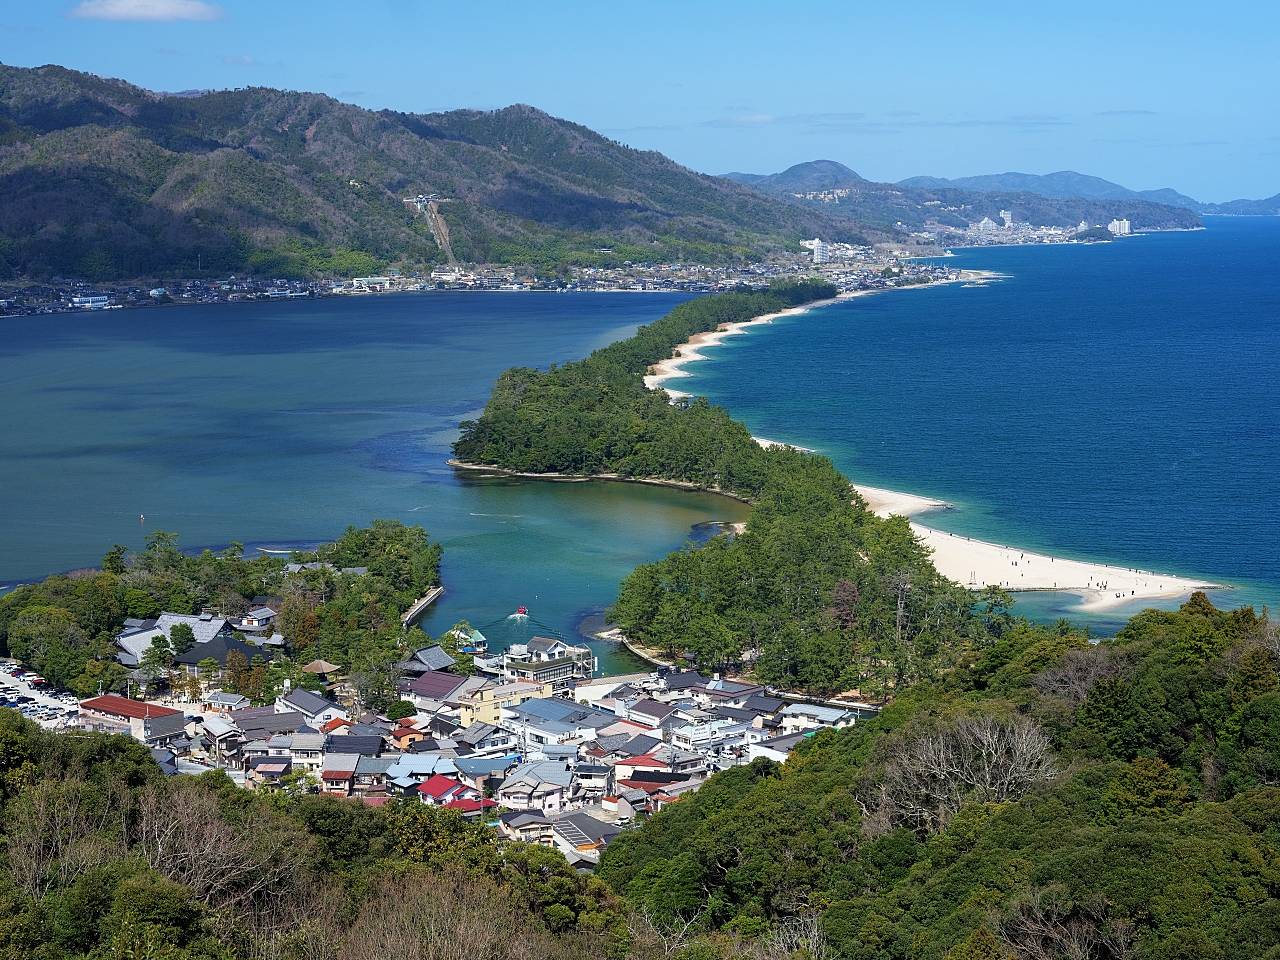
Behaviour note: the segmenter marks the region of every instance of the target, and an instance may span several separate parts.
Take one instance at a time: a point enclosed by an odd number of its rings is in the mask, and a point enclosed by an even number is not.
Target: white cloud
[[[224,14],[221,7],[198,0],[84,0],[67,14],[74,18],[120,21],[155,21],[170,22],[179,20],[198,21],[209,21],[221,18]]]

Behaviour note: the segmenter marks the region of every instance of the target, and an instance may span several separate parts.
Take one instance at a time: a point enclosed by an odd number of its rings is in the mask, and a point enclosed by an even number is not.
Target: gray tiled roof
[[[359,756],[355,770],[357,775],[374,773],[379,774],[386,774],[389,768],[396,764],[397,757],[388,757],[384,758],[368,756]]]
[[[562,761],[534,761],[519,765],[504,781],[501,790],[523,782],[532,785],[543,783],[551,783],[568,788],[572,784],[573,774]]]
[[[408,690],[416,695],[431,699],[445,699],[463,685],[464,677],[433,670],[424,673],[408,685]]]
[[[442,670],[451,666],[457,661],[444,651],[438,643],[418,650],[413,655],[412,659],[417,661],[430,670]]]
[[[337,705],[323,696],[301,688],[295,688],[283,697],[283,702],[297,710],[312,716]]]
[[[147,719],[144,722],[144,735],[148,738],[156,738],[183,734],[188,722],[186,717],[179,713]]]
[[[339,750],[344,753],[371,756],[376,756],[380,754],[384,746],[384,742],[381,737],[354,736],[348,735],[330,737],[328,743],[329,749]]]
[[[684,689],[706,683],[708,678],[694,671],[687,671],[679,673],[669,673],[663,678],[667,690]]]
[[[173,626],[181,623],[191,627],[197,645],[207,643],[226,629],[228,621],[224,618],[209,618],[202,616],[179,614],[165,611],[154,622],[142,621],[137,629],[126,625],[126,630],[117,635],[115,639],[123,654],[121,659],[126,665],[135,666],[158,637],[169,637]]]
[[[456,739],[473,747],[500,730],[496,725],[476,722],[456,734]]]
[[[319,751],[324,749],[326,738],[323,734],[315,733],[295,733],[292,738],[291,750],[300,750]]]

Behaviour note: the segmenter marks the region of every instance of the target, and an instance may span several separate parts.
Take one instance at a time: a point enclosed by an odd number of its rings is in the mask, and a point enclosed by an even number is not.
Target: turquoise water
[[[1239,587],[1213,596],[1218,604],[1280,604],[1280,218],[1208,218],[1205,231],[1140,236],[1110,244],[965,250],[947,264],[1000,271],[1010,278],[983,288],[913,289],[864,297],[752,330],[713,349],[680,386],[725,405],[757,435],[818,449],[854,480],[955,502],[957,510],[926,515],[925,522],[956,533],[1081,559],[1195,575]],[[1082,617],[1067,594],[1026,594],[1019,608],[1038,617],[1070,616],[1109,631],[1133,611]]]
[[[634,566],[681,546],[704,520],[741,520],[744,507],[727,499],[640,485],[480,482],[457,476],[445,463],[459,421],[479,414],[495,376],[512,364],[547,367],[626,336],[688,297],[658,294],[469,294],[429,293],[305,302],[187,307],[0,320],[0,408],[5,420],[4,456],[0,458],[0,585],[95,564],[116,541],[138,549],[151,529],[177,530],[186,549],[241,543],[279,548],[313,544],[378,517],[420,524],[446,546],[442,573],[448,591],[423,624],[436,635],[460,618],[484,626],[527,604],[538,626],[570,636],[614,599],[618,583]],[[602,665],[618,670],[635,664],[628,653],[601,644]]]

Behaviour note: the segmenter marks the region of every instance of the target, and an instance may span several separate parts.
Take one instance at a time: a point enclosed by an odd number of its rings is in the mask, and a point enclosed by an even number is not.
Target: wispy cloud
[[[719,118],[704,122],[702,126],[713,127],[730,127],[751,126],[774,123],[779,118],[766,114],[751,114]]]
[[[1157,115],[1157,111],[1142,109],[1122,109],[1120,110],[1114,110],[1102,111],[1096,114],[1098,116],[1152,116]]]
[[[1039,128],[1073,125],[1071,121],[1049,115],[1016,115],[1003,118],[978,118],[951,120],[945,119],[932,119],[902,120],[880,124],[868,124],[868,126],[907,127],[932,127],[941,128],[990,127]]]
[[[859,124],[866,116],[861,113],[811,113],[780,116],[765,114],[750,114],[720,118],[703,122],[701,126],[717,128],[749,127],[775,124],[780,125],[800,125],[818,127],[841,127]]]
[[[225,15],[221,7],[198,0],[84,0],[69,11],[68,16],[73,18],[118,21],[148,21],[169,22],[182,20],[191,21],[213,21]]]
[[[230,55],[222,57],[223,63],[231,66],[246,67],[250,68],[262,66],[261,62],[247,55],[243,55],[233,56]]]
[[[1031,114],[1017,115],[1000,118],[944,119],[924,117],[914,111],[894,111],[887,116],[891,119],[869,120],[866,114],[849,112],[813,113],[778,116],[766,114],[749,114],[719,118],[702,122],[702,127],[721,128],[746,128],[779,125],[801,126],[814,130],[847,130],[886,131],[915,127],[941,128],[990,127],[1009,127],[1027,130],[1041,130],[1052,127],[1072,125],[1072,121],[1051,115]]]
[[[678,131],[683,128],[678,125],[639,125],[623,128],[600,128],[599,132],[612,136],[620,135],[638,132],[651,132],[655,131],[664,132]]]

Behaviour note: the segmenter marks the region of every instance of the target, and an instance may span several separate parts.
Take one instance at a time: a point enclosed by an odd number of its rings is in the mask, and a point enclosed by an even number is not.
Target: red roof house
[[[420,799],[425,803],[435,806],[447,805],[456,800],[471,799],[480,799],[480,793],[475,789],[452,778],[438,774],[434,774],[422,783],[418,788]]]
[[[137,720],[153,719],[180,714],[182,711],[145,702],[133,700],[114,694],[108,694],[82,701],[79,707],[82,713],[97,715],[119,722],[127,722]]]

